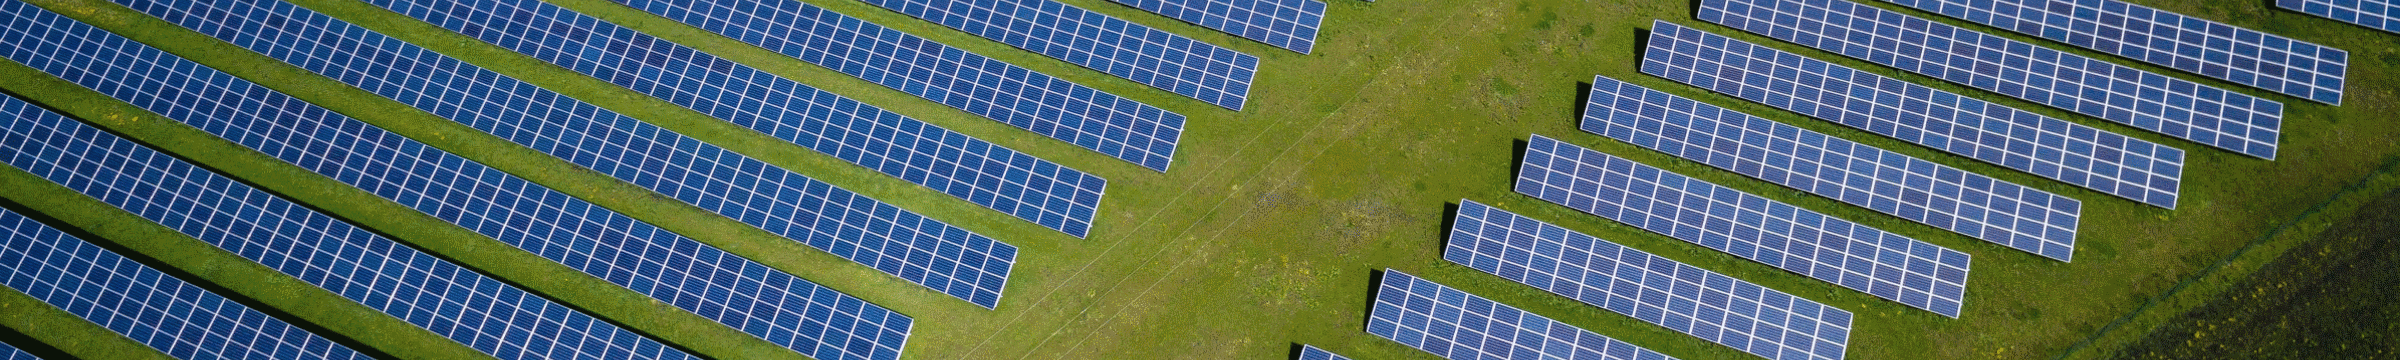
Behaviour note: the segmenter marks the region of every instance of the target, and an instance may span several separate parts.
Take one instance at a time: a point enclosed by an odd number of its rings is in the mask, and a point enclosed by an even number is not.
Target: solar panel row
[[[1304,54],[1310,53],[1324,16],[1326,4],[1315,0],[1109,0],[1122,4]]]
[[[1296,359],[1299,360],[1349,360],[1351,359],[1318,348],[1311,345],[1303,345],[1301,352]]]
[[[467,1],[377,0],[370,3],[756,130],[1077,237],[1086,236],[1106,182],[1101,178],[1039,158],[827,92],[690,48],[608,23],[554,5],[530,0],[481,0]]]
[[[516,177],[157,50],[110,35],[83,41],[67,34],[96,28],[28,33],[66,40],[57,43],[31,44],[8,52],[12,60],[57,75],[81,75],[74,82],[385,198],[666,303],[817,358],[897,358],[913,321],[892,311]],[[950,293],[996,299],[1009,264],[1003,259],[970,272],[971,279],[932,278],[930,283],[951,285]],[[849,213],[852,227],[868,214]]]
[[[39,358],[16,348],[6,343],[0,343],[0,360],[40,360]]]
[[[1598,75],[1593,81],[1581,129],[1737,173],[2062,261],[2070,260],[2081,209],[2078,200],[1696,101]]]
[[[2158,65],[2324,103],[2340,105],[2348,55],[2342,50],[2115,0],[1884,0],[1884,1]]]
[[[1444,259],[1624,315],[1770,359],[1842,359],[1851,329],[1852,313],[1651,254],[1475,202],[1462,200],[1443,255]]]
[[[1688,28],[1664,21],[1656,21],[1649,39],[1641,71],[1657,76],[1879,134],[2172,210],[2179,190],[2184,154],[2181,150],[1952,93]]]
[[[1967,254],[1674,173],[1537,135],[1526,149],[1515,188],[1517,192],[1681,240],[1954,318],[1960,315],[1969,261]]]
[[[365,359],[369,357],[166,274],[8,210],[0,209],[0,283],[173,357],[185,359]],[[2,107],[26,107],[10,97]],[[21,111],[9,111],[9,116],[28,115]],[[14,348],[0,348],[0,352],[15,353]]]
[[[2340,21],[2391,32],[2400,32],[2400,6],[2388,0],[2278,0],[2274,2],[2278,7]]]
[[[1257,57],[1050,0],[868,0],[864,2],[968,33],[1233,110],[1242,109],[1259,66]]]
[[[624,4],[914,95],[1164,172],[1168,168],[1185,120],[1185,116],[841,14],[802,2],[742,0],[720,1],[661,0],[633,0]]]
[[[693,358],[687,354],[504,283],[210,172],[197,166],[11,98],[0,100],[0,112],[14,115],[0,122],[0,161],[86,195],[500,359],[570,359]],[[36,10],[23,2],[0,2],[10,34],[22,34],[24,25],[52,26],[73,20]],[[68,39],[9,36],[4,44]],[[98,30],[85,27],[78,37],[93,37]]]
[[[1654,360],[1671,359],[1665,355],[1563,323],[1395,270],[1387,269],[1382,272],[1381,280],[1370,308],[1366,332],[1450,359],[1477,359]]]
[[[2264,159],[2274,159],[2280,129],[2283,104],[2032,44],[1964,29],[1871,6],[1840,0],[1712,0],[1702,2],[1699,19],[1916,73],[2088,115]]]
[[[183,9],[224,14],[217,6],[146,6],[138,8],[164,15],[168,20],[226,32],[255,31],[254,35],[229,36],[259,52],[282,57],[295,64],[403,102],[666,195],[988,308],[996,305],[1016,248],[706,143],[526,84],[278,1],[273,9],[231,3],[231,9],[280,14],[252,18],[192,16]],[[265,31],[270,21],[286,24],[287,30]]]

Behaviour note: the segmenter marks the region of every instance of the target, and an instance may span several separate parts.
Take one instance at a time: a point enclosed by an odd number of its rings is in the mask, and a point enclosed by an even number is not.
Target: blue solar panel
[[[222,249],[500,359],[567,359],[694,358],[674,349],[533,294],[224,177],[108,133],[11,99],[0,101],[0,111],[12,115],[0,121],[0,158],[6,163]],[[62,25],[73,20],[36,10],[21,1],[0,2],[8,28],[23,28],[21,24]],[[33,38],[6,37],[4,44],[23,44]],[[77,35],[94,38],[100,30],[84,27]]]
[[[2400,32],[2400,6],[2388,0],[2278,0],[2274,2],[2278,7],[2335,20],[2391,32]]]
[[[2158,65],[2328,104],[2341,104],[2347,60],[2346,51],[2120,1],[2108,0],[1884,0],[1884,1]]]
[[[1843,0],[1703,0],[1699,19],[1961,84],[2084,114],[2260,158],[2274,159],[2280,129],[2283,104],[2197,83],[1970,30]]]
[[[5,343],[0,343],[0,360],[40,360],[39,358],[18,349]]]
[[[1652,360],[1671,359],[1665,355],[1528,312],[1395,270],[1385,269],[1371,306],[1367,327],[1369,333],[1450,359],[1479,359]]]
[[[1318,348],[1311,345],[1303,345],[1301,352],[1296,358],[1296,360],[1349,360],[1351,359]]]
[[[1681,240],[1954,318],[1960,315],[1969,261],[1967,254],[1660,169],[1536,135],[1525,154],[1516,186],[1517,192]]]
[[[0,209],[0,260],[0,279],[0,283],[152,348],[180,359],[365,359],[369,357],[166,274],[8,210]],[[31,113],[39,110],[13,98],[6,98],[9,116],[57,116]],[[0,352],[17,353],[16,349],[0,347]]]
[[[10,59],[57,75],[80,74],[77,83],[327,176],[666,303],[818,358],[895,358],[913,323],[908,317],[527,181],[160,51],[88,28],[35,32],[25,35],[62,41],[36,43],[8,51]],[[1011,259],[1001,258],[964,270],[969,279],[949,279],[947,274],[930,274],[932,283],[949,284],[956,296],[996,299]],[[869,212],[840,208],[823,210],[844,217],[870,218]],[[847,353],[851,342],[868,343],[863,353]],[[99,35],[95,39],[72,35],[79,32]],[[972,255],[987,256],[984,250],[968,250]],[[857,325],[840,328],[824,326],[838,323]],[[744,289],[727,295],[726,289]]]
[[[745,0],[715,1],[667,0],[631,0],[624,4],[917,96],[1116,157],[1162,172],[1167,170],[1184,123],[1185,116],[1087,87],[801,2]]]
[[[915,120],[676,44],[540,2],[485,0],[454,2],[379,0],[369,2],[662,99],[996,210],[1078,237],[1086,236],[1106,182],[1099,177],[924,122]],[[381,50],[421,50],[378,35],[360,35],[369,44],[380,45]],[[528,88],[519,92],[558,102],[583,104],[546,91]],[[292,62],[318,54],[286,51],[263,52]],[[413,57],[427,62],[456,61],[428,53]],[[464,72],[481,77],[481,68]],[[424,110],[440,106],[417,104]],[[328,29],[349,28],[346,23]]]
[[[1983,161],[2171,210],[2176,204],[2183,164],[2182,150],[1980,100],[1664,22],[1657,21],[1648,42],[1642,72]]]
[[[1257,57],[1050,0],[866,0],[865,2],[982,37],[1230,109],[1241,110],[1259,66]]]
[[[1852,325],[1852,313],[1788,294],[1471,201],[1462,201],[1443,256],[1446,260],[1726,346],[1771,359],[1842,359]]]
[[[297,63],[405,102],[430,108],[430,112],[497,134],[561,158],[774,233],[989,308],[996,305],[1016,248],[726,150],[524,84],[458,61],[415,48],[286,4],[279,11],[303,14],[321,24],[341,24],[338,30],[275,33],[272,41],[250,36],[240,43],[277,45],[262,52],[291,55],[295,49],[320,49]],[[348,61],[354,57],[375,57],[389,60],[381,65],[331,66],[330,57]],[[417,76],[431,77],[450,87],[416,87]],[[379,38],[386,48],[357,47],[356,38]],[[374,75],[352,69],[387,68],[415,70]],[[325,49],[345,47],[342,53],[321,52]],[[319,37],[302,34],[341,34]]]
[[[1117,3],[1135,7],[1154,13],[1305,54],[1310,53],[1324,16],[1326,4],[1315,0],[1109,0]]]
[[[2062,261],[2070,260],[2081,209],[2078,200],[1727,109],[1600,76],[1594,79],[1582,126],[1584,130],[1727,170]]]

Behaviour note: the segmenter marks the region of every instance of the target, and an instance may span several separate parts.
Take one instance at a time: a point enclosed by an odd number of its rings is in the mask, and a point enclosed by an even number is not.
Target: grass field
[[[2112,357],[2173,324],[2287,253],[2368,208],[2369,201],[2400,186],[2400,120],[2400,36],[2277,10],[2262,1],[2140,0],[2135,2],[2350,50],[2348,98],[2339,108],[2243,88],[2287,105],[2280,157],[2268,162],[1691,20],[1688,1],[1332,1],[1315,55],[1296,54],[1100,0],[1062,1],[1263,57],[1262,69],[1245,111],[1233,112],[849,0],[806,1],[1190,116],[1173,170],[1162,174],[603,0],[551,0],[567,7],[1107,178],[1111,182],[1091,237],[1074,238],[658,100],[351,0],[297,0],[298,4],[1021,247],[999,309],[983,309],[423,112],[99,0],[26,0],[912,316],[917,320],[904,355],[932,359],[1279,358],[1302,342],[1361,359],[1432,357],[1362,331],[1374,270],[1394,268],[1680,358],[1746,358],[1750,355],[1440,260],[1445,205],[1468,198],[1856,313],[1848,354],[1855,359]],[[1653,19],[1667,20],[2188,150],[2180,208],[2163,210],[1636,73],[1636,33]],[[1574,130],[1580,93],[1596,73],[2084,200],[2085,214],[2073,263],[2057,262]],[[1514,143],[1541,134],[1973,254],[1965,315],[1950,319],[1515,194],[1509,190]],[[800,355],[374,196],[11,62],[0,64],[0,88],[691,351],[716,358],[796,358]],[[0,189],[10,209],[45,216],[77,233],[372,353],[401,358],[480,357],[461,346],[12,168],[0,170]],[[0,291],[0,339],[56,354],[104,359],[143,356],[148,350],[15,292]],[[2231,89],[2234,85],[2120,60],[2129,65]]]

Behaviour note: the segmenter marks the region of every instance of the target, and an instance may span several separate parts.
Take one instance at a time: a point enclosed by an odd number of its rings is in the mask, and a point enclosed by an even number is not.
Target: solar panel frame
[[[1300,353],[1294,358],[1297,360],[1350,360],[1349,358],[1318,348],[1312,345],[1307,345],[1303,344]]]
[[[2140,5],[2111,0],[1883,0],[1890,3],[2076,46],[2169,68],[2332,105],[2340,105],[2348,65],[2347,51]]]
[[[1634,345],[1391,269],[1385,269],[1371,305],[1366,329],[1369,333],[1447,358],[1468,359],[1661,360],[1673,358]]]
[[[0,120],[0,162],[92,197],[143,218],[500,359],[565,359],[694,358],[680,351],[510,285],[222,176],[62,116],[34,116]],[[32,23],[24,12],[32,5],[13,1],[0,3],[11,24]],[[0,38],[13,45],[30,38]],[[72,21],[52,15],[50,21]]]
[[[695,139],[560,95],[281,2],[279,9],[241,8],[283,14],[283,19],[307,19],[318,27],[243,39],[236,43],[273,45],[253,48],[263,53],[294,56],[290,62],[433,113],[744,223],[987,308],[996,308],[1017,248]],[[385,67],[412,70],[373,76],[372,71]],[[171,21],[196,19],[170,12]],[[453,84],[450,88],[415,85],[420,83]],[[378,64],[361,58],[388,59]],[[372,42],[372,48],[351,42]]]
[[[2182,179],[2185,153],[2179,149],[2000,105],[1662,21],[1654,22],[1641,68],[1644,73],[1901,140],[2163,208],[2174,209]]]
[[[0,209],[0,260],[0,279],[0,283],[94,324],[176,358],[335,359],[366,359],[371,358],[243,305],[7,209]],[[11,97],[0,102],[0,112],[19,117],[38,110]],[[18,358],[21,353],[0,343],[0,359]]]
[[[1163,172],[1168,169],[1186,118],[1180,114],[1139,102],[801,2],[742,0],[727,1],[633,0],[623,4],[900,91]]]
[[[1259,66],[1257,57],[1066,4],[1045,0],[864,0],[870,4],[1032,52],[1236,111],[1242,110]]]
[[[1325,14],[1326,3],[1312,0],[1109,0],[1117,3],[1303,54],[1311,52]]]
[[[2275,0],[2276,7],[2388,32],[2400,33],[2400,5],[2388,0],[2343,0],[2339,1],[2319,0]]]
[[[2283,104],[2272,101],[2002,37],[1990,35],[1871,6],[1840,0],[1703,0],[1698,19],[1842,55],[2119,123],[2259,158],[2273,160],[2281,130]]]
[[[1549,202],[1889,300],[1953,318],[1960,317],[1971,256],[1967,254],[1599,152],[1536,135],[1532,137],[1519,168],[1514,191]]]
[[[2057,260],[2070,261],[2082,208],[2079,200],[1836,137],[1601,76],[1594,77],[1581,126],[1583,130],[1736,173]]]
[[[1461,200],[1444,248],[1445,260],[1692,336],[1769,359],[1842,359],[1852,327],[1852,313],[1802,298],[1468,200]]]
[[[699,316],[817,358],[897,358],[914,323],[907,316],[534,183],[147,46],[86,27],[79,28],[11,35],[63,40],[33,43],[3,51],[11,60],[56,75],[81,74],[73,82],[344,183]],[[968,287],[942,290],[955,296],[996,299],[1013,258],[975,259],[987,268],[960,270],[980,277],[959,280]],[[895,210],[883,205],[853,209],[815,209],[843,221]],[[852,341],[870,344],[863,353],[849,353]],[[989,253],[991,249],[964,249],[960,258]],[[942,274],[930,274],[928,283],[953,283]],[[854,194],[847,199],[819,199],[831,205],[859,200]],[[906,231],[915,224],[874,224]],[[776,197],[786,201],[809,201],[809,197]],[[848,329],[824,326],[837,323],[855,324]],[[911,268],[920,272],[939,263]],[[874,246],[868,238],[853,241]]]

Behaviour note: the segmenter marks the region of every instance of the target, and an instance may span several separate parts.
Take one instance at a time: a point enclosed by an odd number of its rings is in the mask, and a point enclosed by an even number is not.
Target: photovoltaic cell
[[[1536,135],[1527,148],[1515,188],[1517,192],[1681,240],[1953,318],[1959,317],[1970,258],[1967,254],[1660,169]]]
[[[1455,289],[1394,270],[1385,269],[1371,306],[1367,327],[1369,333],[1450,359],[1482,359],[1653,360],[1671,359],[1665,355]]]
[[[1167,170],[1185,120],[1185,116],[841,14],[802,2],[739,0],[726,1],[632,0],[624,4],[895,89],[1163,172]]]
[[[5,285],[173,357],[183,359],[365,359],[369,357],[129,259],[8,210],[0,209],[0,260],[0,279]],[[13,98],[0,97],[10,116],[58,116],[51,114],[30,114],[43,111]],[[0,353],[20,353],[14,349],[0,346]],[[0,360],[19,357],[1,354]]]
[[[1296,359],[1299,360],[1349,360],[1351,359],[1318,348],[1311,345],[1303,345],[1301,352]]]
[[[2140,61],[2324,103],[2340,105],[2347,63],[2347,51],[2124,2],[2111,0],[1884,0],[1884,1]]]
[[[2281,103],[1975,31],[1842,0],[1703,0],[1699,19],[1920,74],[2084,114],[2260,158],[2273,160],[2280,131]]]
[[[18,349],[5,343],[0,343],[0,360],[40,360],[39,358]]]
[[[722,119],[1078,237],[1086,236],[1106,182],[1101,178],[1039,158],[827,92],[690,48],[614,25],[546,3],[502,0],[444,1],[377,0],[368,2]],[[378,35],[360,37],[389,49],[419,50]],[[419,57],[424,62],[456,62],[427,52]],[[582,104],[562,96],[554,101]],[[546,97],[556,94],[527,88]],[[477,76],[488,71],[470,67]]]
[[[1770,359],[1842,359],[1851,329],[1851,313],[1802,298],[1470,201],[1462,201],[1443,256],[1447,260],[1719,344]]]
[[[2400,6],[2388,0],[2275,0],[2277,7],[2390,32],[2400,32]]]
[[[1976,99],[1668,23],[1656,21],[1645,52],[1642,72],[1902,140],[2171,210],[2176,203],[2184,157],[2182,150]]]
[[[0,132],[0,161],[230,252],[500,359],[571,359],[694,358],[684,353],[517,288],[356,227],[92,127],[55,115],[39,116],[24,111],[32,106],[12,99],[2,106],[14,107]],[[0,1],[9,28],[22,29],[21,24],[60,25],[72,21],[54,14],[35,17],[30,4]],[[12,44],[46,39],[12,36],[0,39]]]
[[[2080,201],[1970,172],[1600,76],[1594,80],[1582,124],[1584,130],[1737,173],[2058,260],[2070,260],[2080,213]]]
[[[292,14],[303,15],[321,32],[273,32],[273,37],[243,37],[236,43],[301,60],[293,63],[480,129],[574,163],[897,276],[988,308],[996,305],[1016,248],[673,132],[521,83],[456,60],[439,56],[284,3],[273,3]],[[208,24],[191,16],[174,16],[176,8],[145,7],[170,14],[169,19]],[[355,39],[371,37],[384,47],[353,46]],[[382,65],[351,63],[361,58],[394,59]],[[417,75],[448,86],[420,86],[425,80]],[[384,68],[408,69],[400,72],[379,72]],[[319,42],[308,38],[354,40]],[[245,26],[239,28],[258,29],[265,25]]]
[[[78,75],[77,83],[345,183],[674,306],[817,358],[897,358],[912,322],[908,317],[527,181],[160,51],[87,27],[30,32],[31,38],[60,39],[58,43],[34,43],[6,52],[12,60],[57,75]],[[957,287],[955,294],[996,298],[1009,264],[1003,259],[968,270],[973,279],[930,279]],[[874,218],[863,209],[834,214],[856,220]]]
[[[871,4],[982,37],[1233,110],[1241,110],[1259,66],[1257,57],[1058,2],[1046,0],[864,0]]]
[[[1315,0],[1109,0],[1117,3],[1142,9],[1147,11],[1304,54],[1310,53],[1324,15],[1326,4]]]

